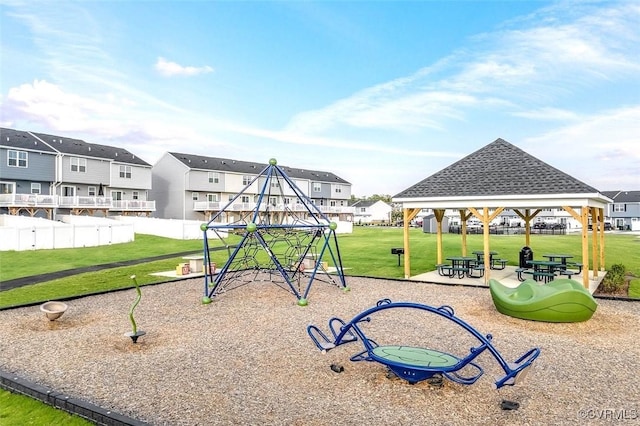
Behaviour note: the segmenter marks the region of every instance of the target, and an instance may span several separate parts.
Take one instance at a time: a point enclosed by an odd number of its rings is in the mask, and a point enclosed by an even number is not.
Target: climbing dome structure
[[[258,281],[269,281],[292,293],[298,299],[298,305],[306,305],[312,284],[318,280],[348,290],[343,273],[343,268],[336,233],[337,224],[330,221],[312,201],[287,175],[274,158],[270,160],[267,166],[206,223],[201,224],[204,242],[204,261],[205,267],[203,304],[209,303],[218,294]],[[220,249],[227,250],[228,258],[216,275],[211,253]],[[244,204],[249,193],[256,200],[251,209],[235,208],[239,204]],[[209,230],[215,233],[222,246],[211,248],[208,237]],[[257,196],[254,191],[248,192],[257,185],[260,190]]]

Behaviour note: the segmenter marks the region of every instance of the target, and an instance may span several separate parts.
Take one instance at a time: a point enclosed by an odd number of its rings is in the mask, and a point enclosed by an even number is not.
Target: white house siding
[[[69,155],[60,155],[60,167],[59,171],[60,175],[59,180],[64,184],[74,184],[89,184],[98,185],[101,183],[105,184],[109,182],[110,176],[110,160],[98,159]],[[86,160],[86,172],[75,171],[71,171],[71,158],[80,158]]]
[[[306,180],[296,179],[291,179],[294,183],[300,190],[304,195],[309,196],[310,192],[310,181]]]
[[[184,209],[186,201],[186,195],[185,191],[188,168],[183,163],[176,159],[170,154],[166,153],[153,167],[152,172],[152,187],[149,193],[149,198],[156,201],[156,210],[153,214],[154,217],[170,219],[187,219]]]
[[[236,194],[242,191],[246,186],[243,182],[243,178],[244,174],[230,173],[226,173],[226,191],[233,194]],[[260,191],[260,188],[257,179],[245,192],[256,194]],[[252,180],[256,175],[251,175]]]
[[[142,196],[152,188],[152,171],[151,167],[122,163],[111,163],[110,189],[121,189],[126,191],[128,197],[132,189],[133,190],[138,190],[142,200],[147,199]],[[131,178],[124,178],[120,177],[120,166],[131,166]]]
[[[217,172],[219,177],[219,183],[209,182],[209,173],[215,173],[214,171],[202,170],[191,170],[188,174],[188,186],[187,184],[188,190],[205,193],[219,193],[224,190],[224,184],[225,180],[224,178],[225,173],[221,172]]]

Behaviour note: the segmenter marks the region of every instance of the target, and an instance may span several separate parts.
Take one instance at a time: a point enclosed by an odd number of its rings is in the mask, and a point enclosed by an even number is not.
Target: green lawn
[[[79,426],[86,426],[94,424],[79,417],[57,409],[26,396],[16,394],[0,389],[0,425],[7,426],[24,426],[31,425],[35,426],[52,425]]]
[[[202,251],[202,240],[185,241],[138,234],[134,242],[107,246],[74,249],[0,252],[0,280],[4,280],[79,267],[188,251],[198,252]],[[0,292],[0,307],[4,307],[70,297],[132,286],[130,276],[135,274],[140,285],[165,281],[171,279],[148,275],[153,272],[172,270],[183,259],[178,255],[170,259],[86,273],[52,281]],[[403,247],[403,232],[401,228],[387,227],[355,227],[353,233],[338,236],[342,261],[347,275],[389,278],[404,278],[404,266],[398,267],[397,256],[390,253],[391,247]],[[606,238],[606,265],[623,264],[629,272],[640,277],[640,260],[636,254],[640,240],[636,235],[608,234]],[[423,233],[421,229],[410,228],[411,276],[436,269],[436,235]],[[532,235],[530,244],[536,258],[547,252],[572,254],[577,259],[581,258],[581,235]],[[518,265],[519,253],[524,244],[524,235],[491,235],[491,250],[498,251],[500,257],[509,260],[509,265]],[[443,239],[444,257],[460,254],[461,250],[460,234],[444,234]],[[483,243],[482,235],[467,235],[468,251],[481,250]],[[219,265],[223,264],[228,256],[226,250],[212,251],[212,259]],[[210,247],[223,247],[219,241],[210,241]]]
[[[188,251],[202,252],[202,240],[187,241],[137,234],[134,242],[114,245],[88,248],[15,252],[0,252],[0,281],[79,267]],[[133,286],[130,275],[136,275],[139,285],[155,283],[170,279],[151,276],[152,272],[171,270],[182,260],[180,255],[166,260],[87,273],[6,291],[0,292],[0,307],[34,303]],[[388,278],[404,278],[404,268],[398,264],[397,256],[390,254],[391,247],[403,247],[403,229],[390,227],[355,227],[353,234],[338,235],[341,256],[346,275]],[[71,418],[61,411],[29,399],[24,397],[0,390],[0,425],[45,424],[88,424],[77,418]],[[637,255],[640,240],[636,235],[610,234],[606,236],[606,269],[613,264],[622,264],[637,277],[640,277],[640,259]],[[410,228],[411,275],[434,270],[436,263],[436,235],[423,233],[421,229]],[[581,259],[581,235],[532,235],[530,245],[536,258],[545,253],[566,253]],[[499,251],[499,258],[509,259],[509,265],[518,265],[519,253],[524,244],[524,235],[491,235],[491,250]],[[445,234],[443,238],[444,257],[461,254],[461,235]],[[482,235],[467,235],[468,251],[484,249]],[[222,265],[228,256],[226,250],[213,252],[212,259]],[[640,299],[640,278],[632,282],[630,294]],[[211,241],[211,246],[221,246],[221,242]]]

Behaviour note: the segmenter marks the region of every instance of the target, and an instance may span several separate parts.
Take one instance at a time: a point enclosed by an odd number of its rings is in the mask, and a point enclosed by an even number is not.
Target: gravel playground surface
[[[37,306],[0,311],[0,369],[153,425],[303,425],[516,424],[638,424],[640,409],[640,302],[598,300],[599,308],[589,322],[569,324],[531,322],[504,316],[495,310],[488,289],[367,278],[347,277],[350,293],[323,282],[314,282],[306,308],[297,306],[295,297],[272,283],[256,282],[217,296],[211,305],[201,305],[202,278],[142,287],[142,299],[134,314],[139,329],[147,333],[134,344],[124,334],[131,330],[128,313],[136,297],[135,289],[71,300],[67,312],[58,320],[49,322]],[[493,334],[493,344],[509,363],[535,346],[542,350],[523,384],[496,390],[493,383],[505,373],[486,351],[476,361],[486,372],[474,385],[466,386],[446,381],[440,387],[423,381],[413,385],[388,374],[385,367],[375,362],[351,362],[348,358],[364,349],[360,342],[345,344],[324,354],[317,349],[305,331],[310,323],[327,332],[328,319],[337,316],[346,321],[385,298],[454,308],[456,315],[484,334]],[[393,309],[378,313],[367,326],[367,335],[381,344],[423,346],[463,356],[478,342],[454,323],[422,311]],[[503,399],[519,403],[517,410],[501,410]],[[339,364],[345,369],[337,374],[329,366]]]

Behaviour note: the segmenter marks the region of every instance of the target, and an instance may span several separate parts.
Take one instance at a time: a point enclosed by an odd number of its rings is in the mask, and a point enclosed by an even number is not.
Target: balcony
[[[113,200],[111,205],[110,211],[133,212],[150,212],[156,210],[155,201],[133,200]]]
[[[255,210],[257,203],[247,203],[235,202],[228,205],[225,203],[219,202],[197,201],[194,204],[194,211],[205,212],[217,212],[224,208],[225,211],[236,212],[246,212]],[[307,211],[307,207],[301,203],[287,204],[273,204],[261,203],[259,211],[266,211],[268,207],[269,211],[283,211],[287,210],[295,212],[303,212]],[[315,205],[322,213],[329,214],[354,214],[354,207],[342,206],[319,206]]]
[[[17,208],[53,208],[57,207],[57,196],[53,195],[29,194],[0,194],[0,207]]]
[[[109,209],[112,205],[112,198],[103,196],[96,197],[88,196],[61,196],[59,199],[59,203],[58,207],[62,208],[77,209]]]

